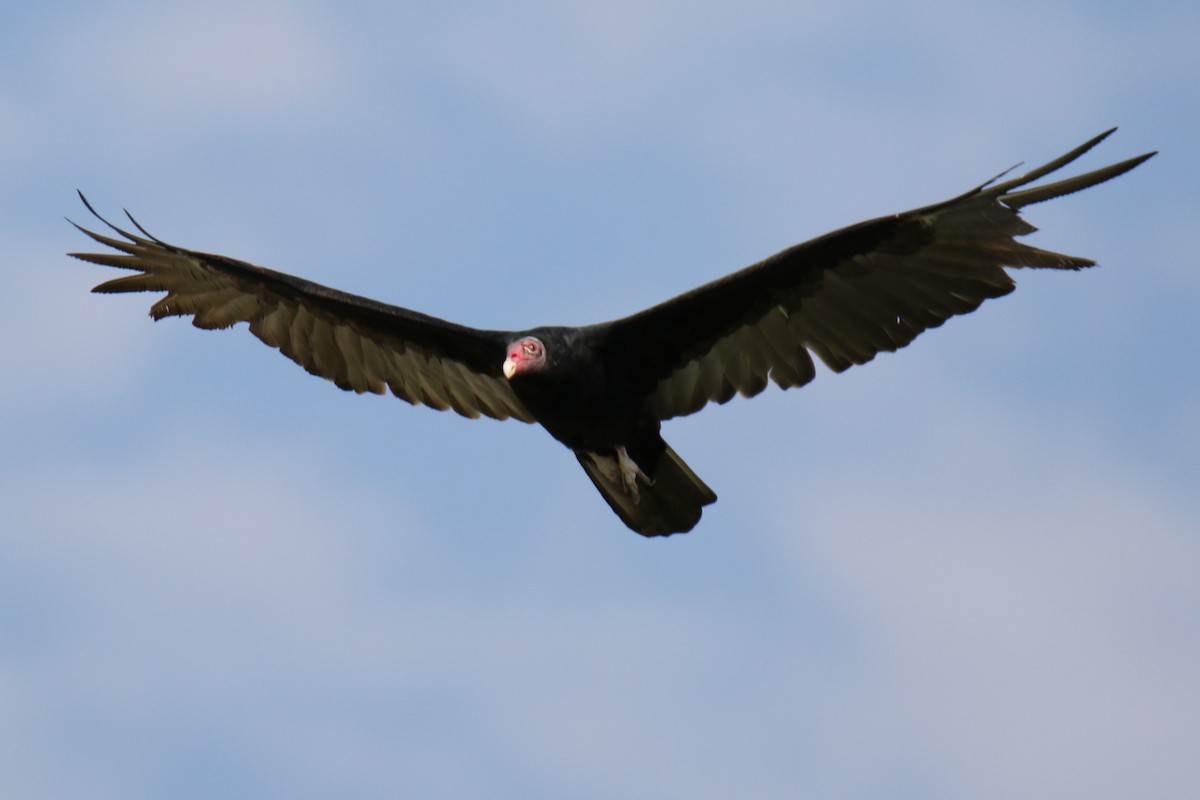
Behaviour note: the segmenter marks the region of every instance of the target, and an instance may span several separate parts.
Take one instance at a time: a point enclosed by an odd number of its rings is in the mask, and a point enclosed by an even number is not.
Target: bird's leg
[[[637,483],[639,479],[647,485],[653,485],[652,481],[629,455],[624,446],[617,446],[615,450],[622,482],[625,489],[632,497],[635,503],[640,502],[640,495]]]

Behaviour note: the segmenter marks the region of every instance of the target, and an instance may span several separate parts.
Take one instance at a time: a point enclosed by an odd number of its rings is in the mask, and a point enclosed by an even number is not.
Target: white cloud
[[[58,404],[63,398],[78,398],[84,393],[92,397],[122,388],[153,344],[145,334],[147,320],[144,303],[138,313],[131,313],[133,303],[103,303],[87,291],[99,281],[93,271],[61,254],[47,254],[44,249],[9,244],[8,257],[20,267],[7,273],[8,303],[0,317],[0,339],[6,343],[0,350],[0,370],[6,376],[0,398],[6,414],[14,415],[32,405]]]
[[[384,680],[368,662],[388,633],[379,629],[375,597],[385,576],[376,542],[367,554],[365,531],[389,530],[391,555],[414,558],[423,537],[404,512],[406,504],[398,491],[387,509],[367,503],[350,484],[328,485],[317,454],[301,449],[289,454],[182,427],[145,452],[112,454],[103,462],[62,465],[51,475],[37,454],[25,471],[6,473],[5,573],[30,586],[8,614],[32,632],[15,642],[5,633],[9,656],[0,670],[6,729],[23,731],[22,759],[1,758],[7,785],[27,787],[27,796],[92,796],[128,796],[133,785],[170,779],[170,742],[218,737],[231,752],[262,759],[296,751],[290,726],[281,723],[287,702],[310,702],[324,679],[342,670]],[[73,770],[48,770],[47,753],[55,764],[71,761]]]
[[[113,17],[47,15],[42,60],[11,76],[3,98],[18,176],[47,189],[12,191],[2,341],[6,446],[0,573],[0,774],[19,796],[183,796],[211,775],[215,795],[332,796],[589,796],[1108,796],[1196,794],[1189,746],[1198,730],[1194,499],[1184,495],[1200,426],[1186,395],[1188,313],[1187,191],[1190,49],[1155,43],[1151,7],[1109,34],[1073,22],[1064,7],[1004,7],[1000,21],[963,7],[623,4],[456,9],[124,3]],[[304,273],[352,290],[366,259],[410,299],[450,257],[435,244],[417,261],[395,253],[434,226],[452,249],[483,229],[495,244],[463,258],[493,280],[501,269],[574,293],[589,318],[578,262],[634,233],[658,258],[600,276],[625,299],[724,263],[707,249],[746,231],[729,249],[759,257],[808,233],[944,195],[1020,158],[1051,157],[1097,129],[1090,120],[1127,125],[1089,164],[1163,145],[1163,157],[1066,210],[1092,222],[1083,239],[1048,221],[1046,234],[1112,268],[1061,279],[1081,291],[1115,274],[1146,276],[1137,293],[1061,305],[1026,303],[1057,275],[869,367],[667,425],[666,435],[723,497],[691,536],[645,543],[619,526],[564,450],[535,429],[451,420],[389,400],[344,397],[238,331],[213,335],[145,318],[150,295],[99,298],[86,290],[107,276],[59,255],[82,242],[58,219],[76,182],[131,205],[165,236]],[[1090,339],[1113,372],[1068,412],[1048,405],[1055,367],[1000,382],[1005,397],[989,396],[979,373],[1015,369],[1020,349],[1046,364],[1049,338]],[[680,203],[651,222],[607,212],[644,190],[643,205]],[[377,213],[351,226],[307,223],[357,202]],[[248,233],[230,239],[218,218],[229,211]],[[543,158],[543,129],[569,149]],[[336,131],[313,122],[344,102]],[[556,253],[538,278],[528,253]],[[566,302],[529,291],[531,307]],[[512,498],[514,475],[537,490]],[[368,260],[354,240],[379,242]],[[1059,350],[1061,369],[1086,373]]]
[[[736,76],[719,76],[726,62],[736,74],[743,67],[755,68],[755,62],[738,57],[739,46],[765,36],[775,48],[788,46],[780,32],[780,16],[794,20],[797,31],[840,15],[836,10],[765,3],[733,6],[720,3],[664,3],[566,4],[533,2],[514,6],[476,9],[476,14],[451,16],[442,25],[436,48],[451,70],[508,106],[514,115],[543,134],[552,132],[591,140],[590,130],[610,130],[613,122],[649,111],[651,120],[659,118],[666,127],[689,123],[695,91],[680,94],[681,88],[698,82],[718,98],[729,99]],[[725,114],[724,108],[709,108],[710,113]],[[807,38],[801,34],[792,44],[803,44]]]
[[[44,67],[61,85],[61,93],[71,96],[70,113],[90,126],[114,126],[125,137],[153,143],[159,137],[183,134],[197,128],[235,130],[279,119],[309,119],[328,112],[346,85],[354,58],[337,37],[336,28],[297,5],[273,2],[245,3],[191,3],[127,6],[115,12],[101,11],[73,21],[73,26],[45,43]],[[55,107],[49,113],[62,113],[68,109]]]
[[[853,467],[840,462],[805,492],[801,505],[782,505],[778,525],[801,517],[806,535],[784,544],[805,574],[817,562],[858,612],[874,675],[856,711],[847,707],[837,752],[844,756],[862,743],[885,752],[900,745],[917,768],[943,782],[949,796],[1001,797],[1124,796],[1138,793],[1151,774],[1175,794],[1186,793],[1187,779],[1179,770],[1200,709],[1189,665],[1197,656],[1196,625],[1176,610],[1200,604],[1200,592],[1191,576],[1200,557],[1185,507],[1121,461],[1087,430],[1039,430],[981,398],[954,398],[948,387],[921,383],[929,389],[926,417],[908,418],[912,432],[886,444],[888,454],[909,453],[912,461],[891,455]]]

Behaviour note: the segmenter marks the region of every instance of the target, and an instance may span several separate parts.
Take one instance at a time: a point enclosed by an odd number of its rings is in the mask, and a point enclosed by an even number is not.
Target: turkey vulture
[[[1031,183],[1069,164],[1111,134],[1111,130],[1023,176],[1001,182],[1002,175],[948,201],[860,223],[789,248],[751,266],[622,319],[583,327],[541,327],[520,331],[479,330],[343,292],[231,258],[175,247],[151,235],[129,215],[137,234],[110,224],[79,194],[89,211],[121,238],[76,228],[117,253],[72,253],[79,259],[135,272],[97,285],[95,292],[166,292],[149,310],[153,318],[191,315],[194,326],[214,330],[247,321],[250,332],[312,373],[354,392],[392,393],[401,399],[468,416],[536,422],[572,451],[605,500],[628,527],[647,537],[690,531],[717,496],[660,437],[660,422],[742,395],[757,396],[772,381],[783,389],[805,385],[815,377],[813,353],[836,373],[909,344],[919,333],[1015,289],[1005,266],[1080,270],[1095,262],[1031,247],[1013,239],[1036,230],[1017,213],[1025,206],[1082,190],[1127,172],[1152,156],[1153,152],[1071,178],[1037,186]]]

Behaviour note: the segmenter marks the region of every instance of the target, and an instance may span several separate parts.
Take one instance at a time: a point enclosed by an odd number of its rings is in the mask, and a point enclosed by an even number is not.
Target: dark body
[[[547,364],[545,370],[511,379],[513,391],[538,422],[559,441],[575,450],[598,450],[615,447],[647,432],[658,433],[659,421],[646,412],[616,356],[603,348],[602,330],[592,326],[582,328],[542,327],[519,334],[537,337],[546,344]]]

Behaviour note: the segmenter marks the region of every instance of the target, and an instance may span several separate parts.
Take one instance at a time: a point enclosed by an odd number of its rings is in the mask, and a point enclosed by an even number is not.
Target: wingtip
[[[1113,126],[1082,145],[1075,151],[1078,155],[1082,155],[1087,152],[1119,130],[1118,126]],[[1121,163],[1128,164],[1130,169],[1144,162],[1159,153],[1159,150],[1154,150],[1129,159]]]
[[[81,190],[77,188],[76,191],[78,197],[90,214],[114,232],[126,236],[127,234],[104,217],[96,209]],[[87,229],[67,218],[70,223],[85,233],[92,234]]]
[[[98,220],[104,224],[107,228],[133,242],[138,241],[138,237],[114,224],[98,212],[80,189],[76,189],[77,195],[88,211]],[[149,240],[157,244],[167,246],[167,244],[148,232],[126,208],[121,210],[136,229]],[[81,225],[66,217],[67,221],[82,232],[96,239],[93,233]]]
[[[98,219],[107,223],[101,215],[95,209],[82,191],[77,188],[76,191],[79,198],[89,212]]]
[[[145,229],[128,210],[123,208],[123,212],[129,220],[137,229],[141,233],[156,244],[164,245],[166,244]]]

